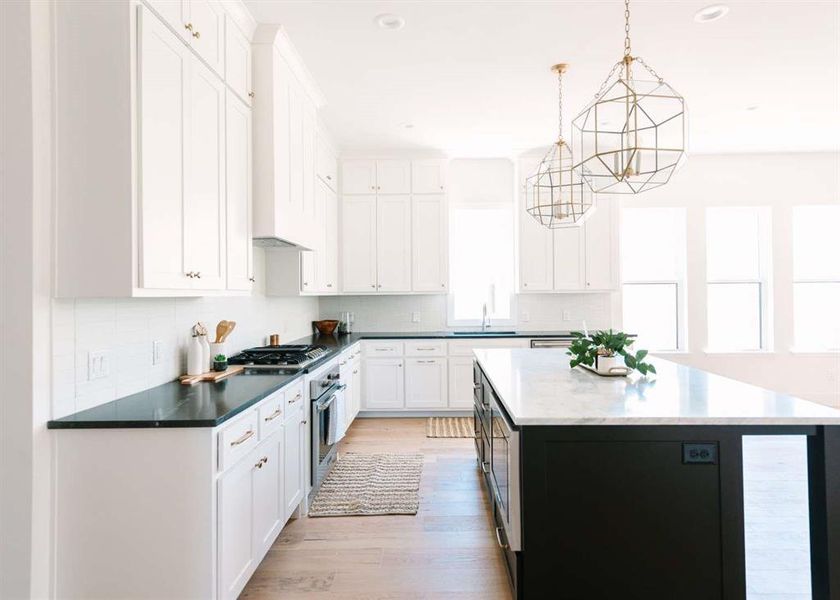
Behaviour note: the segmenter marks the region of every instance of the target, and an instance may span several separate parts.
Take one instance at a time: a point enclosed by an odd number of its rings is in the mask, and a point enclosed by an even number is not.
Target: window
[[[622,211],[621,237],[623,325],[624,331],[638,335],[640,346],[652,350],[676,350],[685,348],[685,212],[682,208],[629,208]]]
[[[818,206],[799,206],[793,208],[793,293],[794,315],[794,342],[797,349],[816,351],[840,351],[840,260],[840,205],[822,205]]]
[[[451,260],[451,290],[448,313],[450,325],[481,325],[483,308],[486,305],[491,324],[504,324],[509,325],[514,323],[514,222],[513,205],[489,204],[454,205],[451,214],[450,256]]]
[[[769,209],[764,207],[727,207],[723,208],[708,208],[706,212],[707,306],[708,349],[714,351],[753,351],[769,348],[767,331],[770,297],[769,273],[770,269],[770,248]]]

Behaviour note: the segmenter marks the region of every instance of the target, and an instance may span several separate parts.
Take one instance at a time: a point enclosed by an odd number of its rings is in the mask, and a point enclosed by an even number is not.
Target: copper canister
[[[269,339],[269,345],[272,346],[279,346],[280,344],[280,338],[279,334],[270,334]]]

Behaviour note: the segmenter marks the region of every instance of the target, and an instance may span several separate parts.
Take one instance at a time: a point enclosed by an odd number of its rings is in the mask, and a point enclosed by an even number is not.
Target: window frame
[[[706,345],[704,352],[708,354],[744,354],[773,351],[772,320],[773,259],[772,252],[773,239],[772,230],[772,207],[759,205],[745,205],[743,206],[706,206],[705,211],[705,237],[704,241],[705,261],[705,291],[704,304],[706,320]],[[708,265],[710,232],[708,214],[713,210],[727,210],[730,209],[746,209],[755,210],[758,221],[758,276],[753,278],[710,278]],[[754,284],[758,286],[758,303],[759,343],[757,348],[747,349],[709,346],[710,321],[709,300],[709,286],[728,284]]]
[[[652,353],[683,353],[688,351],[687,280],[687,211],[685,207],[679,206],[641,206],[639,207],[622,207],[622,213],[627,210],[639,211],[648,210],[669,211],[680,216],[682,232],[682,245],[677,248],[680,276],[674,277],[626,279],[622,270],[621,282],[622,294],[625,285],[674,285],[676,290],[675,325],[676,329],[675,334],[676,348],[648,348]],[[622,300],[622,324],[624,327],[624,305]],[[620,243],[624,243],[625,236],[622,235]]]
[[[822,284],[831,284],[840,285],[840,277],[829,276],[816,278],[797,277],[796,272],[796,213],[797,209],[823,207],[828,206],[836,208],[837,204],[805,204],[794,206],[791,211],[790,229],[792,253],[792,283],[791,288],[792,338],[791,351],[801,353],[817,353],[836,354],[840,353],[840,348],[817,348],[799,345],[797,339],[796,307],[795,302],[797,285]]]
[[[518,325],[517,312],[517,281],[516,262],[517,254],[516,233],[517,223],[515,217],[515,207],[514,203],[490,202],[471,202],[467,203],[451,203],[449,209],[449,233],[450,239],[458,233],[454,229],[456,220],[451,213],[460,209],[474,210],[491,209],[504,209],[510,212],[509,227],[510,227],[512,256],[511,289],[509,299],[510,315],[507,319],[498,318],[488,315],[489,329],[496,325],[509,327]],[[448,327],[473,327],[482,325],[482,318],[459,319],[455,317],[455,287],[454,282],[455,270],[452,266],[452,252],[455,245],[450,242],[447,250],[449,254],[448,259],[450,266],[448,270],[449,277],[447,299],[446,322]]]

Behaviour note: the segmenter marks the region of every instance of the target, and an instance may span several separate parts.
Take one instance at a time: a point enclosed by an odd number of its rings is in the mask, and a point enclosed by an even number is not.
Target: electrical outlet
[[[110,373],[110,355],[106,352],[103,351],[99,352],[88,352],[88,380],[91,381],[108,377]]]
[[[521,321],[524,322],[529,322],[530,320],[530,313],[527,311],[522,311],[521,314]]]
[[[152,347],[152,366],[159,365],[162,359],[163,346],[163,342],[159,340],[154,340]]]
[[[420,312],[416,311],[411,312],[411,321],[414,323],[419,323],[420,321]]]
[[[562,313],[562,317],[563,321],[569,321],[571,320],[571,316],[570,311],[566,310],[565,309]]]

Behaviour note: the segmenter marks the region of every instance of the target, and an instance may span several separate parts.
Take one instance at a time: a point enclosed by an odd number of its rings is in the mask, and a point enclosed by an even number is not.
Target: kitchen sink
[[[452,335],[459,336],[475,336],[479,335],[490,336],[509,336],[516,335],[516,331],[455,331]]]

